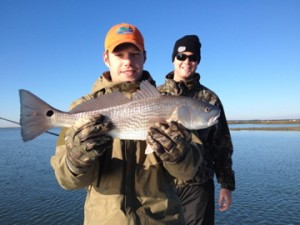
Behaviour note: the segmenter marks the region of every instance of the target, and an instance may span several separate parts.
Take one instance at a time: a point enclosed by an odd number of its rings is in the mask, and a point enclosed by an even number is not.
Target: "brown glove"
[[[90,168],[94,161],[97,157],[103,154],[103,152],[112,147],[112,138],[104,133],[106,133],[112,129],[112,122],[105,121],[105,117],[101,115],[98,115],[93,117],[87,118],[83,118],[77,121],[66,131],[65,142],[67,150],[67,154],[66,161],[70,171],[77,175],[85,173]]]
[[[191,135],[190,131],[177,122],[171,121],[170,123],[164,122],[166,123],[158,123],[154,124],[154,126],[149,129],[147,137],[147,142],[156,153],[163,161],[176,162],[180,161],[185,154],[188,150],[191,142]]]

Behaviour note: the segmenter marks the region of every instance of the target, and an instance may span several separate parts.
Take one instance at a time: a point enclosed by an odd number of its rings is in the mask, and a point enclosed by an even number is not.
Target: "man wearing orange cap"
[[[56,177],[60,185],[65,189],[87,189],[87,197],[85,202],[84,219],[84,225],[109,225],[113,224],[120,225],[148,224],[153,225],[180,225],[185,223],[174,183],[174,177],[185,179],[190,179],[194,176],[200,156],[196,151],[191,151],[191,139],[190,132],[177,123],[163,123],[164,129],[157,133],[161,124],[155,126],[149,130],[149,144],[161,145],[160,150],[149,154],[145,154],[147,141],[126,140],[114,139],[104,134],[112,128],[113,124],[104,121],[104,116],[99,115],[87,121],[80,120],[70,127],[62,130],[56,146],[56,153],[51,159],[51,164],[55,172]],[[108,31],[105,41],[105,48],[103,59],[109,70],[103,73],[94,84],[91,93],[74,102],[71,106],[71,109],[84,101],[106,94],[119,91],[130,99],[139,87],[141,81],[146,80],[155,85],[149,73],[143,69],[146,56],[143,37],[139,30],[133,25],[123,23],[114,26]],[[163,141],[167,138],[173,142],[172,152],[167,150]],[[169,137],[169,133],[173,134]]]

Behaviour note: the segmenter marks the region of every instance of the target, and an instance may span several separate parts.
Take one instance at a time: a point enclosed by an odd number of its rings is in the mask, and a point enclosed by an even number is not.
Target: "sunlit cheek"
[[[181,64],[179,63],[174,63],[174,66],[175,70],[180,70],[181,66]]]
[[[121,69],[120,71],[120,66],[115,64],[111,64],[110,68],[110,72],[112,80],[112,81],[117,82],[115,81],[119,81],[120,77],[121,72],[120,74]]]

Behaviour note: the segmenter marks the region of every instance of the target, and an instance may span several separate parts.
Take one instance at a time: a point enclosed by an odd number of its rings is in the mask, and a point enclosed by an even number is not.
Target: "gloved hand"
[[[80,119],[73,124],[66,132],[65,140],[65,144],[67,149],[67,154],[66,161],[70,171],[77,175],[85,173],[90,168],[94,161],[97,157],[103,154],[103,152],[112,147],[112,137],[105,134],[112,129],[112,122],[105,121],[105,117],[101,115],[97,115],[89,118],[84,118]]]
[[[154,124],[154,126],[149,129],[147,137],[147,142],[160,158],[164,161],[174,162],[178,162],[184,156],[188,150],[191,142],[191,132],[183,126],[176,122],[172,121],[170,122],[158,123]]]

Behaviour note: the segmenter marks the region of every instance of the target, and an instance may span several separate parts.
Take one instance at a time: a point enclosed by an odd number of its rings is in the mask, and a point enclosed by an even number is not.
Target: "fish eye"
[[[210,108],[208,107],[206,107],[205,110],[205,112],[210,112]]]

